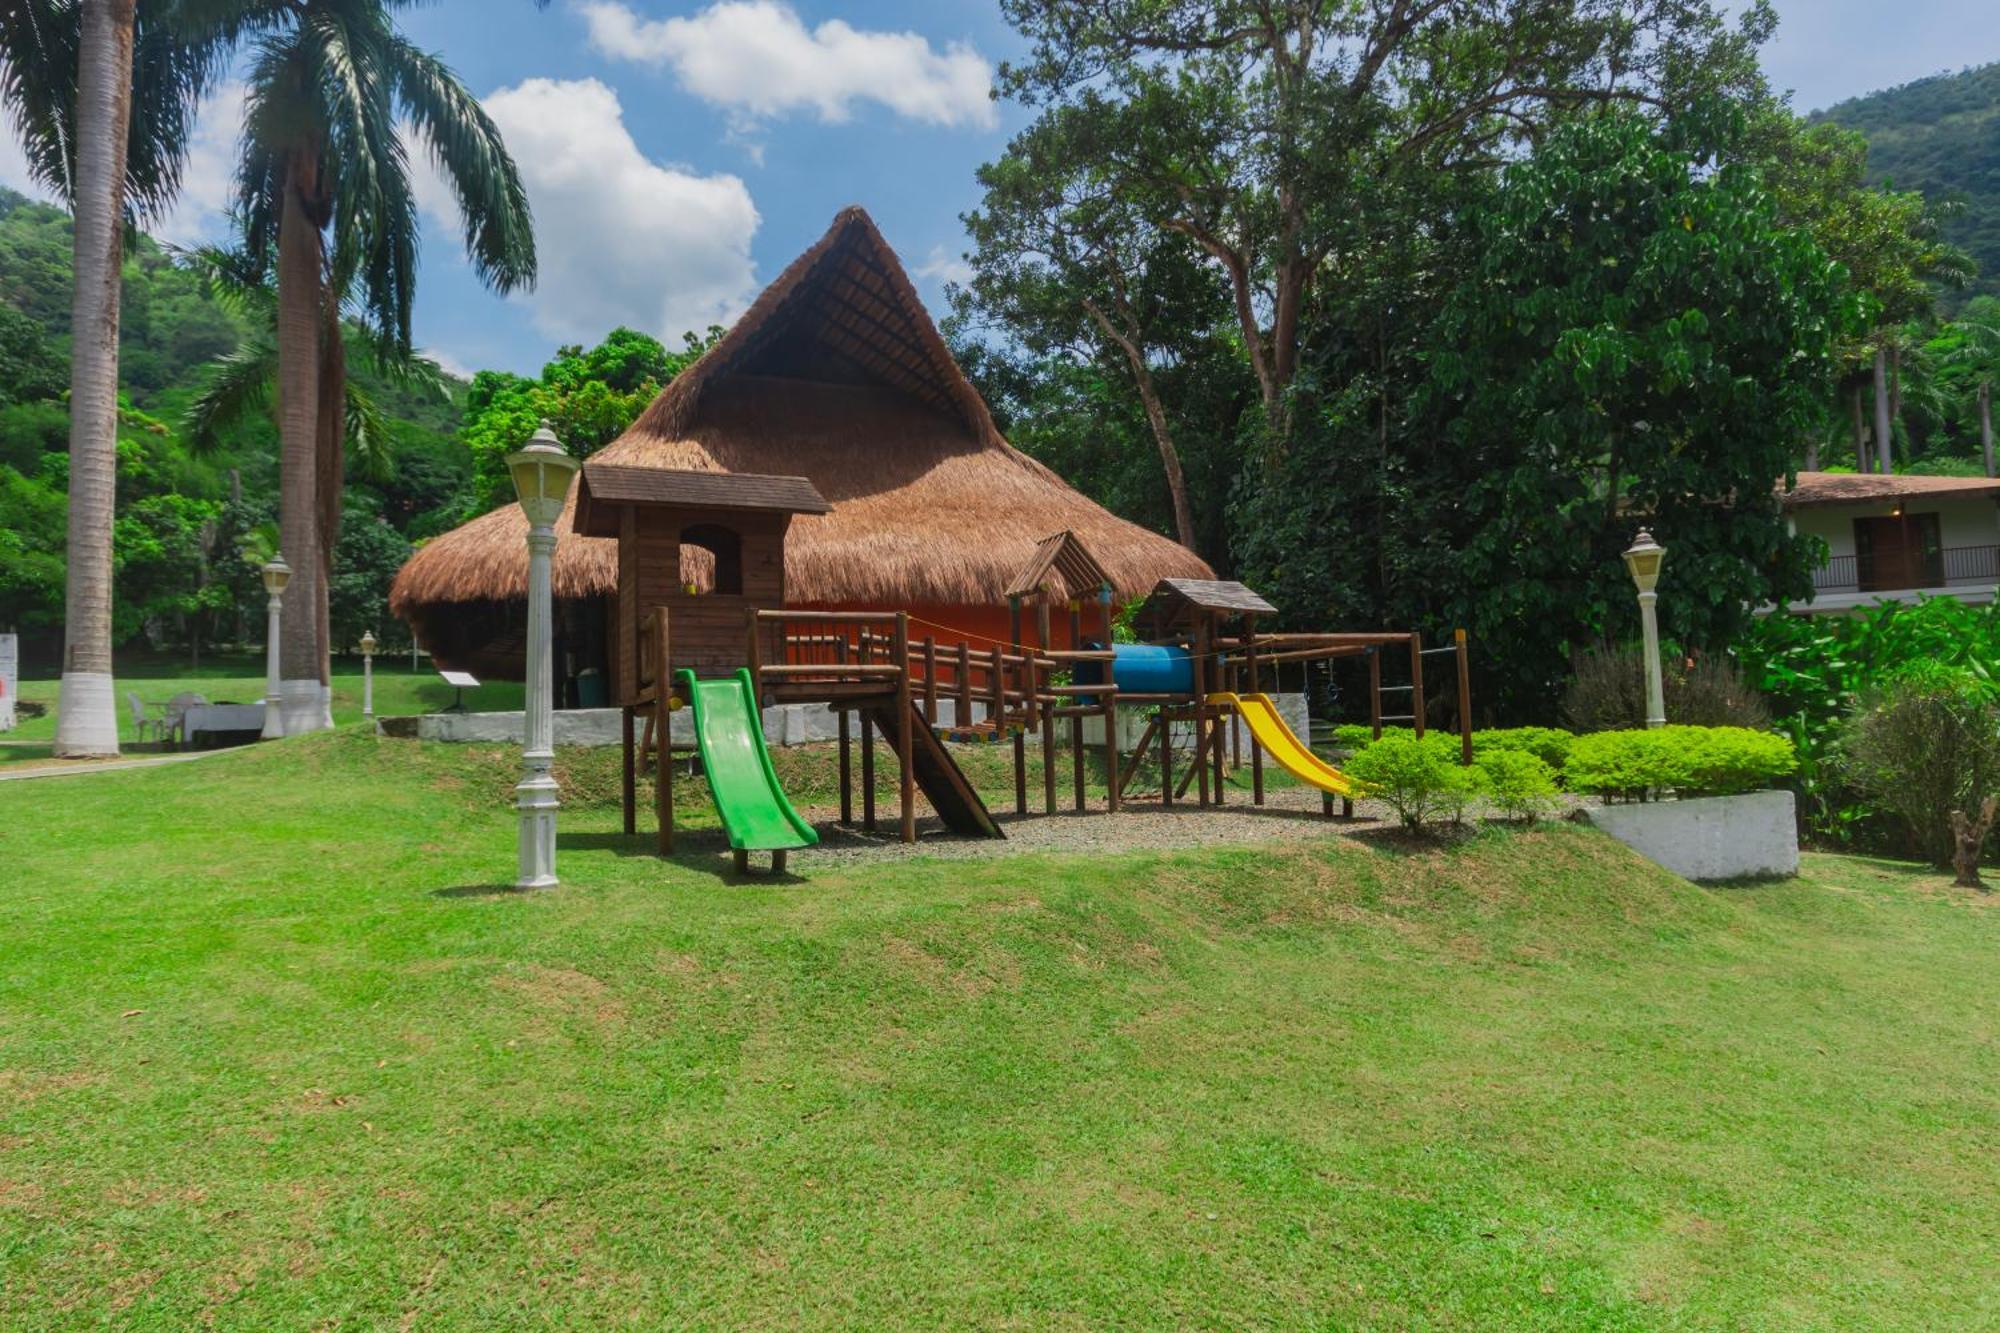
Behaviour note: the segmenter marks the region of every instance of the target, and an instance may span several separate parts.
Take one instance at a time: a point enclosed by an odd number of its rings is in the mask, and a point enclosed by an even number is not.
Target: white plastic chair
[[[147,706],[136,692],[128,692],[127,697],[136,739],[140,744],[145,742],[149,729],[157,740],[164,740],[164,721],[148,716]]]
[[[186,714],[191,707],[205,705],[208,701],[200,693],[183,692],[174,696],[166,705],[164,718],[159,725],[163,739],[172,739],[177,745],[185,743],[184,729]]]

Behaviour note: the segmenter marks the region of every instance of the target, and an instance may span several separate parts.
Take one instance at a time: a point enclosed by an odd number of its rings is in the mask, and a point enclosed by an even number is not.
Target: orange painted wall
[[[1010,645],[1010,614],[1006,606],[981,606],[926,604],[886,607],[857,604],[812,604],[801,604],[798,609],[887,613],[905,610],[911,615],[910,634],[912,644],[919,644],[926,634],[933,636],[941,651],[948,646],[954,650],[961,640],[975,651],[985,651],[996,643]],[[1052,644],[1040,644],[1033,607],[1023,607],[1023,641],[1028,646],[1072,649],[1067,606],[1059,604],[1051,608]],[[1083,608],[1082,637],[1102,639],[1105,633],[1102,609],[1089,604]]]

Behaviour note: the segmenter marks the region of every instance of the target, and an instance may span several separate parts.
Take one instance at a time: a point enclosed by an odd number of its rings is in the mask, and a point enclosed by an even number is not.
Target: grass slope
[[[580,778],[564,822],[563,889],[526,898],[482,888],[513,865],[502,753],[385,742],[347,730],[180,767],[0,789],[0,1324],[513,1326],[521,1323],[1531,1326],[1968,1326],[2000,1318],[1988,1259],[2000,1212],[1991,973],[2000,915],[1904,867],[1817,857],[1799,882],[1740,890],[1694,890],[1579,828],[1486,833],[1455,849],[1414,854],[1346,839],[1196,853],[836,865],[802,884],[725,882],[709,853],[664,866],[618,835],[609,795]]]

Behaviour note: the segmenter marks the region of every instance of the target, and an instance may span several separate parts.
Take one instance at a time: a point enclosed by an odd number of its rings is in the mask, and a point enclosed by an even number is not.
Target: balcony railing
[[[1897,591],[1959,585],[2000,583],[2000,545],[1947,547],[1932,553],[1913,552],[1865,557],[1854,555],[1834,556],[1814,573],[1814,589],[1819,592],[1866,591]]]

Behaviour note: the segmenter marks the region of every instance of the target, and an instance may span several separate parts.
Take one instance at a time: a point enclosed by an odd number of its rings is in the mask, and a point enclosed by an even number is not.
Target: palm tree
[[[454,189],[464,223],[464,243],[483,282],[502,293],[532,282],[536,267],[527,197],[497,128],[448,67],[403,39],[388,16],[413,0],[263,0],[253,24],[261,32],[251,74],[238,192],[247,254],[276,256],[276,343],[281,451],[280,528],[295,569],[284,622],[280,657],[288,731],[328,726],[325,601],[337,491],[323,481],[339,473],[331,448],[343,438],[344,394],[320,393],[322,379],[344,380],[345,340],[339,333],[339,306],[326,293],[353,291],[366,323],[389,348],[408,354],[419,227],[398,120],[404,120]]]
[[[124,224],[129,213],[154,214],[173,198],[200,96],[216,73],[230,34],[225,23],[173,0],[0,0],[0,99],[14,112],[32,175],[66,202],[74,215],[69,500],[64,653],[54,751],[58,756],[110,756],[119,753],[111,651],[112,535],[115,495],[120,280]],[[197,0],[202,10],[219,9],[218,0]]]
[[[1975,380],[1976,405],[1981,437],[1983,471],[1989,478],[1997,475],[1992,405],[1993,382],[2000,369],[2000,321],[1988,322],[1989,316],[2000,315],[2000,308],[1994,308],[1982,299],[1951,327],[1959,335],[1955,348],[1944,357],[1948,365],[1965,368]]]

